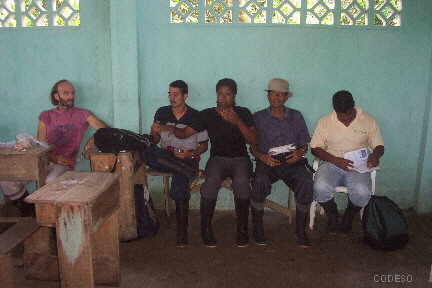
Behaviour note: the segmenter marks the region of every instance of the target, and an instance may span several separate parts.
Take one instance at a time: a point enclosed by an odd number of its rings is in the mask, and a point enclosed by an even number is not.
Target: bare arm
[[[256,145],[251,145],[250,147],[250,151],[254,157],[261,161],[265,164],[272,167],[275,166],[281,165],[283,163],[278,160],[274,158],[272,158],[270,154],[265,154],[258,151]]]
[[[40,121],[39,122],[37,133],[37,139],[38,141],[42,141],[46,142],[47,138],[46,126],[44,122]]]
[[[190,127],[180,128],[174,127],[173,132],[173,133],[177,138],[184,139],[188,138],[193,135],[199,132]]]
[[[185,139],[199,132],[190,127],[180,128],[172,126],[166,125],[161,125],[163,131],[169,131],[169,132],[174,134],[177,138],[181,139]]]
[[[187,158],[193,158],[194,156],[198,156],[204,153],[208,150],[208,141],[198,144],[200,145],[194,150],[189,150],[185,149],[180,151],[182,152],[174,152],[174,155],[178,158],[184,159]]]
[[[254,145],[256,144],[256,128],[253,126],[247,126],[234,110],[232,107],[231,109],[227,109],[222,111],[218,111],[222,118],[229,122],[238,127],[245,139],[247,144]]]
[[[290,155],[286,157],[286,162],[289,164],[293,164],[303,159],[304,157],[304,156],[308,150],[308,146],[306,143],[305,145],[301,146],[295,150]]]
[[[105,128],[109,128],[108,127],[103,121],[99,120],[96,116],[92,115],[91,115],[87,118],[87,122],[90,126],[91,127],[95,129]],[[93,135],[87,142],[84,147],[84,149],[83,154],[85,159],[89,159],[89,156],[91,152],[95,152],[95,145]]]
[[[379,164],[379,159],[383,156],[384,152],[384,146],[380,145],[379,145],[375,147],[372,153],[368,158],[367,163],[367,167],[370,168],[377,167]]]
[[[208,150],[208,141],[207,141],[200,143],[198,147],[195,149],[194,154],[196,155],[200,155],[204,153]]]
[[[160,127],[158,128],[159,134],[161,130],[162,131],[167,131],[170,133],[174,134],[177,138],[181,139],[185,139],[199,132],[190,127],[189,126],[184,128],[179,128],[172,125],[167,125],[154,123],[153,125]]]
[[[161,138],[160,133],[162,131],[161,126],[160,124],[154,123],[153,123],[151,127],[151,131],[152,141],[154,144],[158,144],[159,143]]]
[[[238,129],[239,128],[243,135],[247,143],[251,145],[255,145],[256,143],[256,129],[254,126],[248,127],[241,119],[237,125]]]
[[[93,128],[95,129],[106,128],[108,127],[103,121],[99,120],[96,116],[92,115],[90,115],[87,119],[87,123]]]

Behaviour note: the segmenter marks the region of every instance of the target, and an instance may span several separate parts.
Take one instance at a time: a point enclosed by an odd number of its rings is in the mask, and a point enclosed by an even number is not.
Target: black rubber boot
[[[319,203],[324,209],[328,219],[327,232],[332,233],[336,233],[338,230],[338,220],[339,216],[336,203],[335,204],[334,198],[330,200],[325,202]]]
[[[214,236],[212,226],[212,220],[215,208],[216,202],[216,200],[212,200],[201,198],[200,204],[201,224],[201,234],[204,246],[205,245],[212,248],[216,246],[217,242]]]
[[[306,234],[307,218],[309,210],[309,205],[305,205],[297,204],[296,207],[296,231],[297,243],[300,247],[305,248],[312,246]]]
[[[30,204],[24,201],[24,200],[29,194],[26,190],[25,193],[18,199],[13,201],[13,205],[20,211],[21,217],[35,217],[35,208],[34,204]]]
[[[176,233],[177,235],[176,239],[177,247],[183,247],[187,245],[188,245],[188,220],[189,204],[189,200],[181,200],[179,201],[175,201],[176,205],[176,211],[177,229]]]
[[[237,246],[240,247],[244,247],[248,245],[249,243],[248,225],[249,209],[249,199],[239,199],[235,198],[235,206],[237,218]]]
[[[340,229],[340,231],[344,233],[348,233],[352,231],[352,223],[355,216],[361,209],[361,207],[355,206],[349,199],[347,208],[344,213]]]
[[[194,180],[198,174],[198,170],[193,168],[182,162],[174,157],[170,158],[165,158],[161,157],[157,159],[158,164],[167,169],[168,169],[174,173],[178,174],[183,175],[188,178],[190,182]]]
[[[264,209],[258,210],[253,207],[251,208],[252,214],[253,230],[253,234],[254,240],[257,245],[267,245],[266,239],[264,235],[263,219],[264,213]]]

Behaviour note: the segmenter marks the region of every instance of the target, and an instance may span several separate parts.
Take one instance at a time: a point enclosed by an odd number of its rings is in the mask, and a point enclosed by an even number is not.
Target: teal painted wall
[[[142,116],[144,131],[148,131],[155,110],[160,106],[167,104],[167,85],[171,80],[182,79],[190,84],[189,104],[199,109],[215,105],[215,83],[223,77],[231,77],[238,82],[239,90],[237,101],[239,105],[247,106],[254,112],[267,106],[264,90],[267,81],[273,77],[289,78],[294,94],[288,105],[302,111],[312,134],[317,119],[331,110],[330,96],[337,90],[347,89],[352,92],[358,105],[376,117],[381,127],[386,144],[386,154],[382,160],[377,189],[378,194],[386,194],[405,208],[417,205],[416,177],[418,172],[420,154],[424,154],[421,142],[427,131],[423,129],[424,113],[429,111],[424,108],[430,95],[429,78],[432,41],[430,31],[432,6],[430,1],[404,1],[403,27],[396,29],[370,29],[358,27],[351,28],[242,25],[169,25],[167,1],[139,1],[138,10],[141,93]],[[277,183],[272,197],[285,202],[287,197],[283,184]],[[220,207],[230,207],[231,195],[226,191],[220,194]],[[432,210],[432,204],[426,210]],[[421,186],[423,191],[428,187]],[[431,177],[426,174],[423,178]]]
[[[339,89],[350,89],[359,105],[378,119],[386,142],[386,152],[379,171],[377,191],[394,199],[404,208],[416,207],[423,212],[432,212],[432,154],[429,148],[432,142],[431,104],[432,90],[432,18],[432,3],[428,0],[405,0],[402,28],[382,29],[286,26],[236,25],[169,25],[168,1],[149,1],[123,0],[120,8],[118,1],[81,1],[81,27],[68,29],[40,28],[0,29],[0,97],[3,109],[0,110],[0,141],[10,140],[18,132],[35,132],[37,125],[37,117],[41,110],[50,108],[48,97],[50,87],[57,79],[68,78],[77,85],[77,105],[91,110],[110,125],[148,133],[155,110],[160,106],[167,104],[167,84],[176,79],[185,79],[190,85],[189,103],[198,109],[215,105],[215,83],[222,77],[233,77],[239,84],[238,104],[249,107],[253,112],[263,108],[267,105],[264,91],[267,81],[274,76],[289,79],[295,96],[287,104],[303,112],[311,133],[319,117],[331,111],[330,96]],[[281,202],[287,202],[286,189],[282,183],[276,183],[271,197]],[[232,194],[225,190],[220,193],[218,208],[232,208]],[[160,193],[161,186],[156,176],[151,181],[152,192]],[[197,207],[198,195],[194,195],[193,207]],[[200,163],[203,168],[206,158]]]
[[[77,91],[76,105],[91,110],[99,117],[111,124],[113,117],[112,84],[111,75],[109,4],[104,1],[81,1],[81,26],[65,28],[46,28],[38,27],[32,28],[0,29],[0,96],[2,108],[0,112],[0,140],[4,141],[13,139],[15,134],[24,132],[36,134],[38,114],[43,110],[52,108],[49,98],[50,89],[55,82],[61,79],[69,79],[75,84]]]
[[[429,84],[428,95],[426,99],[423,126],[423,130],[421,142],[421,151],[425,152],[420,154],[417,178],[416,196],[417,200],[416,210],[421,213],[430,212],[432,209],[432,148],[431,150],[432,142],[432,120],[431,116],[432,104],[432,55],[431,53],[429,75]],[[430,33],[432,34],[432,23],[431,25]]]

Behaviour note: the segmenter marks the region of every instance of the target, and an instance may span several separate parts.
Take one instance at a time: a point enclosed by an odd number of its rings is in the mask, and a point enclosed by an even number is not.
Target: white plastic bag
[[[42,141],[40,141],[36,139],[30,134],[24,133],[20,133],[22,134],[17,134],[16,137],[17,143],[21,141],[24,141],[24,143],[30,142],[32,145],[37,144],[45,148],[49,148],[49,145],[46,143]]]
[[[44,142],[36,140],[31,134],[25,133],[21,133],[16,135],[16,141],[2,142],[0,142],[0,148],[12,148],[18,151],[25,151],[32,148],[35,145],[39,145],[45,148],[49,148],[48,144]]]

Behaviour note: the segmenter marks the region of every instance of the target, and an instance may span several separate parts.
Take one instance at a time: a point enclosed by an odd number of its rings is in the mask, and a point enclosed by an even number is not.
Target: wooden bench
[[[161,172],[148,168],[139,158],[135,153],[129,152],[122,152],[117,155],[109,153],[93,152],[90,156],[92,171],[107,171],[121,174],[120,183],[121,181],[120,208],[121,213],[120,220],[120,240],[127,240],[136,238],[136,224],[133,191],[133,184],[144,184],[148,185],[148,176],[158,176],[163,177],[163,186],[164,210],[168,218],[171,213],[171,200],[169,194],[170,185],[169,182],[173,173]],[[294,194],[289,190],[289,199],[287,207],[266,198],[264,205],[269,208],[288,217],[291,225],[295,207]],[[191,184],[191,193],[200,191],[201,184],[205,177],[204,171],[200,170],[199,178]],[[231,186],[232,180],[228,177],[222,184],[223,188],[233,191]]]
[[[39,226],[34,218],[24,218],[0,217],[0,223],[13,224],[6,231],[0,234],[0,282],[2,288],[12,288],[16,287],[16,281],[13,260],[11,253],[17,246],[21,244],[37,230]]]
[[[171,204],[170,204],[172,201],[169,194],[170,190],[170,179],[173,175],[172,173],[166,172],[161,172],[144,166],[140,167],[142,170],[138,172],[138,175],[143,175],[141,176],[145,178],[145,184],[146,182],[148,186],[148,176],[158,176],[162,177],[163,181],[163,193],[164,209],[167,217],[170,217],[170,208]]]
[[[294,194],[290,189],[288,190],[289,196],[288,205],[284,206],[276,202],[269,199],[266,199],[264,203],[264,207],[269,208],[288,217],[289,219],[289,224],[293,223],[292,222],[292,219],[295,213],[295,205]],[[222,182],[222,187],[227,189],[231,191],[233,191],[232,184],[232,180],[231,178],[227,178]],[[193,183],[191,186],[191,192],[198,192],[200,191],[201,183]],[[204,179],[204,174],[201,174],[201,178],[199,179]]]

